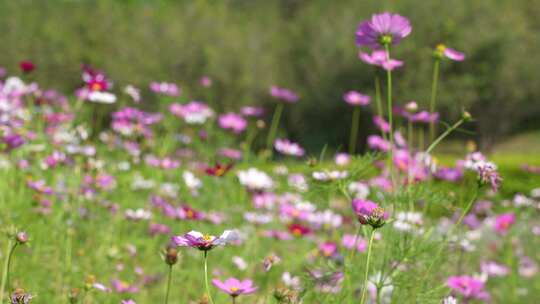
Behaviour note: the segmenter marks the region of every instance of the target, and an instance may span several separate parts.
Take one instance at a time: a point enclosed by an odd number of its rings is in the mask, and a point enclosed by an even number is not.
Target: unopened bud
[[[166,249],[165,260],[166,264],[170,265],[171,266],[176,264],[178,260],[178,253],[177,249],[173,247],[170,247]]]
[[[266,127],[266,123],[262,120],[260,120],[260,119],[256,121],[256,127],[260,129],[264,129]]]
[[[20,244],[24,244],[28,242],[28,236],[26,232],[22,231],[23,232],[18,232],[16,235],[16,241]]]
[[[466,111],[465,110],[462,114],[462,118],[464,121],[468,121],[472,119],[472,117],[470,113]]]
[[[405,106],[406,111],[410,113],[415,113],[418,109],[418,104],[414,101],[409,101]]]

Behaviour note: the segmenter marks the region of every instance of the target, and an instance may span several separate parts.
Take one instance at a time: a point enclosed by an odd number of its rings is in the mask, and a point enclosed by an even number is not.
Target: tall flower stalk
[[[393,154],[394,146],[393,123],[393,113],[392,90],[392,73],[391,69],[386,69],[387,79],[387,109],[388,113],[389,133],[390,140],[389,159],[389,167],[390,173],[392,180],[394,179],[393,168]],[[386,52],[388,62],[390,59],[390,43],[385,43],[384,45]]]
[[[375,233],[375,228],[373,228],[369,239],[367,256],[366,261],[365,271],[361,297],[360,302],[360,304],[364,304],[365,302],[365,297],[367,289],[370,263],[370,259],[372,250],[372,246]]]
[[[29,241],[26,232],[20,232],[16,233],[8,233],[8,243],[6,249],[6,258],[4,262],[4,265],[2,273],[2,279],[0,285],[0,302],[2,302],[4,298],[5,291],[6,285],[9,285],[10,270],[13,254],[18,245],[24,244]]]
[[[358,107],[355,107],[353,111],[351,126],[350,136],[349,145],[349,154],[354,154],[356,150],[356,145],[358,133],[359,126],[360,110]]]
[[[280,119],[281,116],[284,108],[284,104],[282,103],[278,103],[274,112],[270,128],[267,139],[266,144],[267,149],[271,151],[272,149],[272,145],[275,138]]]
[[[433,69],[432,81],[431,92],[430,102],[429,106],[429,110],[432,114],[435,110],[438,84],[440,64],[441,59],[439,57],[435,57]],[[429,137],[431,143],[435,138],[435,121],[431,121],[429,124]]]
[[[209,299],[210,303],[214,304],[214,302],[211,295],[209,287],[208,278],[208,270],[207,263],[208,255],[208,251],[204,251],[204,273],[205,285],[206,293]]]

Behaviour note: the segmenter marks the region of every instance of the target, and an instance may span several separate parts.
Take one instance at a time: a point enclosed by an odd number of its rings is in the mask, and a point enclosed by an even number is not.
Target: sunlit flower
[[[240,295],[246,295],[254,293],[258,288],[254,286],[252,281],[248,279],[241,281],[235,278],[229,278],[223,282],[217,279],[212,280],[213,285],[228,294],[234,298]]]
[[[460,276],[452,276],[448,278],[447,283],[448,287],[452,289],[455,293],[460,295],[466,300],[478,299],[479,300],[487,300],[490,298],[489,294],[484,290],[485,286],[483,281],[473,277],[466,275]]]
[[[357,217],[359,222],[363,225],[369,225],[375,228],[379,228],[383,226],[388,218],[388,213],[383,210],[379,205],[371,201],[367,200],[354,199],[352,202],[352,208],[355,213]]]
[[[240,238],[237,232],[232,230],[225,230],[219,238],[215,236],[207,234],[203,234],[197,231],[191,231],[187,233],[182,236],[173,236],[171,240],[175,245],[182,247],[191,247],[196,248],[202,251],[207,251],[212,249],[217,246],[222,246],[237,240]]]
[[[438,44],[435,49],[434,54],[435,57],[439,59],[445,58],[449,59],[453,61],[463,61],[465,58],[465,54],[454,49],[450,48],[443,44]]]
[[[386,45],[394,44],[398,44],[400,40],[408,36],[411,32],[412,28],[408,19],[397,14],[393,14],[387,12],[373,15],[370,20],[362,22],[358,27],[356,33],[356,43],[360,46],[367,46],[376,49]]]

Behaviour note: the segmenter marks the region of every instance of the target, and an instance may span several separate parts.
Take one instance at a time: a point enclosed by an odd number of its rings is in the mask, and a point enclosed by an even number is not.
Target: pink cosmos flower
[[[206,104],[197,101],[193,101],[189,103],[184,105],[178,103],[174,103],[170,105],[169,110],[173,115],[183,118],[188,124],[202,124],[206,122],[210,118],[215,114]]]
[[[232,242],[238,239],[238,235],[237,232],[230,230],[225,230],[221,236],[219,237],[207,234],[203,235],[203,234],[197,231],[191,231],[187,233],[182,236],[173,236],[171,240],[176,246],[185,247],[191,247],[196,248],[202,251],[207,251],[212,249],[217,246],[222,246]]]
[[[149,88],[150,86],[150,90],[156,93],[174,97],[176,97],[180,95],[180,90],[177,85],[173,83],[161,82],[151,82]]]
[[[509,229],[515,222],[515,215],[512,213],[503,213],[505,214],[498,215],[495,220],[495,227],[494,227],[496,232],[502,235],[506,234]]]
[[[452,276],[448,278],[447,283],[448,287],[455,291],[456,293],[461,295],[466,300],[478,299],[479,300],[489,300],[490,296],[484,289],[485,287],[484,282],[478,279],[465,275],[460,276]]]
[[[497,192],[500,186],[502,179],[498,173],[496,165],[490,162],[484,161],[480,161],[474,164],[474,168],[478,174],[478,179],[479,183],[484,184],[490,184],[493,192]]]
[[[270,95],[275,98],[282,101],[289,103],[295,103],[299,100],[299,96],[295,93],[292,91],[288,89],[282,88],[276,86],[272,86],[270,89]]]
[[[372,149],[378,150],[384,152],[386,152],[390,150],[391,144],[387,141],[386,141],[381,137],[377,135],[371,135],[369,136],[368,137],[368,146]]]
[[[345,93],[343,97],[344,101],[349,104],[353,106],[364,106],[369,104],[370,102],[370,97],[367,95],[362,94],[356,91],[350,91],[346,93]]]
[[[374,116],[373,119],[373,123],[382,131],[386,133],[390,131],[390,127],[388,122],[383,118],[379,116]]]
[[[91,92],[103,92],[108,90],[112,88],[112,84],[106,76],[104,72],[97,70],[92,67],[88,65],[82,65],[83,74],[82,72],[82,78],[87,88]]]
[[[342,245],[349,250],[354,248],[359,252],[365,252],[367,248],[367,241],[361,237],[355,237],[355,235],[349,234],[345,234],[342,239]]]
[[[351,157],[349,154],[345,153],[337,153],[335,156],[334,160],[337,165],[340,166],[344,166],[348,165],[351,161]]]
[[[200,85],[204,87],[211,87],[213,82],[211,78],[208,76],[202,76],[199,80]]]
[[[218,121],[220,127],[227,130],[231,130],[233,132],[237,134],[241,133],[246,129],[247,125],[247,121],[241,116],[235,113],[231,112],[227,113],[219,116]]]
[[[252,281],[248,279],[241,281],[235,278],[229,278],[223,282],[217,279],[212,280],[213,285],[229,295],[234,298],[240,295],[245,295],[254,293],[259,287],[254,286]]]
[[[356,33],[356,43],[360,46],[367,46],[376,49],[389,44],[398,44],[400,40],[408,36],[411,32],[412,28],[408,19],[397,14],[393,14],[386,12],[372,15],[370,20],[362,22],[358,27]]]
[[[322,243],[319,246],[319,251],[322,256],[327,257],[331,257],[335,256],[338,252],[337,248],[337,244],[333,242],[329,241]]]
[[[435,57],[438,58],[447,58],[453,61],[463,61],[465,58],[465,54],[454,49],[448,47],[443,44],[439,44],[436,46],[435,53]]]
[[[384,70],[391,71],[404,65],[403,61],[398,60],[394,59],[388,57],[388,53],[384,50],[373,50],[371,55],[365,52],[359,51],[359,59],[364,62],[371,65],[376,66],[382,67]]]
[[[299,157],[301,157],[305,154],[305,150],[297,143],[292,142],[287,139],[276,139],[274,143],[274,148],[279,152],[283,154],[288,155]]]
[[[388,218],[388,213],[383,210],[379,205],[372,201],[368,200],[354,199],[352,202],[352,208],[357,217],[359,222],[363,225],[369,225],[374,228],[378,228],[383,226]]]
[[[264,114],[264,110],[262,107],[250,106],[243,106],[240,111],[242,115],[247,116],[255,117],[259,117],[263,115]]]

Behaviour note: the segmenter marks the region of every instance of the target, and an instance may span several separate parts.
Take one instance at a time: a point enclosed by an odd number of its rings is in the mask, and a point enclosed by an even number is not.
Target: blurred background
[[[32,76],[42,85],[70,94],[80,85],[81,63],[90,64],[106,72],[115,83],[115,91],[120,92],[126,84],[132,84],[142,89],[146,108],[156,107],[155,95],[147,94],[149,81],[166,81],[178,83],[187,98],[209,102],[217,111],[236,111],[243,105],[264,105],[272,112],[274,103],[268,93],[270,85],[276,85],[292,89],[301,96],[300,103],[288,106],[282,122],[283,133],[315,152],[326,144],[334,147],[345,146],[349,135],[351,110],[341,99],[344,92],[354,90],[373,95],[373,68],[358,60],[354,34],[359,22],[374,13],[387,10],[407,16],[412,22],[414,32],[393,51],[393,57],[405,61],[405,66],[395,73],[395,104],[401,104],[414,99],[426,109],[430,93],[433,60],[431,56],[433,47],[440,42],[467,54],[466,62],[442,64],[438,103],[443,122],[452,122],[458,119],[463,108],[470,110],[476,121],[467,126],[474,134],[455,134],[464,137],[476,139],[482,149],[489,149],[515,135],[526,134],[525,150],[532,140],[540,141],[540,97],[540,0],[365,1],[351,0],[263,0],[113,1],[30,1],[0,1],[0,64],[12,74],[18,74],[18,62],[29,58],[38,66]],[[371,114],[367,108],[362,112],[361,133],[363,138],[375,131],[371,121]],[[197,85],[203,74],[213,79],[211,93]]]

